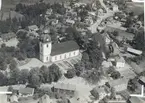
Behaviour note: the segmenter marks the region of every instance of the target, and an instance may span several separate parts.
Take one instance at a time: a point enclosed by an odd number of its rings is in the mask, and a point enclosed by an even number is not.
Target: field
[[[136,15],[140,14],[144,12],[144,4],[142,3],[136,3],[128,2],[127,5],[127,10],[129,10],[133,11]]]

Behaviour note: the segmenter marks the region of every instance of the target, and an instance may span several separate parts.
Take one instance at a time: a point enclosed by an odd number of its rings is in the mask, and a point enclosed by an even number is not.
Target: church
[[[54,44],[52,44],[51,37],[47,34],[42,34],[40,38],[39,46],[40,50],[40,60],[45,63],[52,62],[60,61],[63,60],[71,58],[79,55],[80,54],[79,45],[74,41],[68,41],[60,43]]]

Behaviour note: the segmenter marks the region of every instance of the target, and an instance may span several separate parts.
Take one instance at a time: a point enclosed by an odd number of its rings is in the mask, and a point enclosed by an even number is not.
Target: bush
[[[74,69],[70,69],[70,71],[69,69],[65,75],[66,78],[74,78],[72,77],[76,76],[76,71]]]

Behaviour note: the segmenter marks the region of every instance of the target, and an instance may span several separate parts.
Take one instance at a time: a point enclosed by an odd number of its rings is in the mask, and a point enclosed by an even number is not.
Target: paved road
[[[108,11],[108,12],[103,15],[104,16],[99,16],[99,18],[102,18],[98,20],[92,25],[88,28],[92,33],[96,33],[97,32],[97,28],[100,24],[102,21],[111,16],[113,16],[114,13],[112,11]]]
[[[109,11],[103,1],[104,0],[99,0],[99,1],[102,6],[103,8],[104,6],[104,9],[108,12],[106,13],[102,16],[99,16],[99,18],[102,18],[98,20],[92,25],[88,28],[92,33],[96,33],[97,32],[97,28],[100,24],[102,21],[103,20],[107,18],[108,17],[113,16],[114,12],[113,11]]]

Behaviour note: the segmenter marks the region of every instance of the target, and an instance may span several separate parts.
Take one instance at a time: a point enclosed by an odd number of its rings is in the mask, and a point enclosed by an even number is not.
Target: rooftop
[[[145,103],[145,101],[143,99],[136,97],[132,97],[129,99],[131,103]]]
[[[113,80],[109,81],[110,86],[112,87],[124,84],[127,84],[128,83],[128,79],[123,78],[119,78],[121,79]]]
[[[37,30],[35,31],[39,30],[37,26],[38,25],[30,25],[32,26],[28,26],[28,29],[33,30]]]
[[[135,54],[140,55],[142,54],[142,51],[128,47],[127,46],[127,51]]]
[[[120,56],[116,56],[115,59],[117,62],[123,62],[124,63],[125,62],[124,58]]]
[[[24,94],[22,95],[33,94],[34,92],[34,88],[20,88],[19,91],[19,93]]]
[[[39,100],[39,103],[51,103],[52,101],[48,95],[47,94],[43,95]]]
[[[71,90],[75,91],[76,90],[76,86],[71,84],[58,83],[55,85],[54,84],[54,88],[66,90]]]
[[[79,49],[79,45],[74,41],[67,41],[65,42],[60,43],[56,44],[53,44],[52,47],[52,51],[51,56],[57,55],[69,52],[74,51]]]
[[[140,80],[145,83],[145,77],[143,76],[139,77]]]

